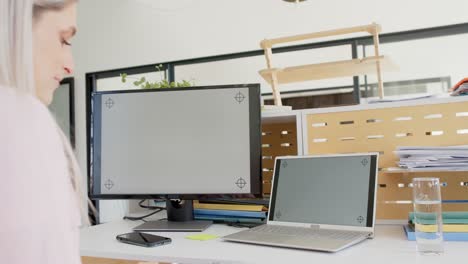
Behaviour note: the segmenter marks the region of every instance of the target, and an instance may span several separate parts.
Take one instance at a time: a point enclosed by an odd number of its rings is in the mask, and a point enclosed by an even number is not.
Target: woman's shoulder
[[[9,216],[0,218],[0,225],[3,231],[0,240],[1,263],[42,263],[51,262],[56,263],[79,262],[77,250],[79,246],[78,231],[76,225],[68,218],[70,214],[74,213],[74,203],[66,160],[57,127],[46,106],[32,95],[21,94],[10,88],[0,87],[0,176],[1,180],[0,189],[0,198],[2,202],[2,213]]]
[[[41,165],[45,168],[50,164],[55,163],[62,166],[65,160],[59,129],[47,107],[38,100],[34,95],[22,94],[10,88],[4,87],[0,87],[0,123],[3,127],[0,131],[0,145],[5,147],[0,152],[0,156],[7,155],[16,161],[35,163],[35,161],[46,159],[51,160]]]
[[[18,202],[9,202],[7,208],[19,216],[21,212],[15,209],[28,205],[22,203],[30,199],[23,199],[30,196],[36,206],[44,211],[48,204],[55,206],[62,199],[64,190],[67,186],[69,181],[67,176],[68,168],[57,126],[53,120],[46,106],[33,96],[21,94],[10,88],[0,87],[0,123],[2,127],[0,133],[0,175],[4,176],[0,188],[0,197]],[[38,222],[43,223],[49,220],[46,216],[36,212]],[[9,205],[16,205],[10,209]],[[22,217],[15,217],[16,220]]]
[[[29,112],[34,112],[38,114],[43,114],[47,112],[47,108],[34,96],[16,91],[16,89],[6,86],[0,85],[0,106],[6,110],[10,110],[7,114],[13,114],[13,110],[17,110],[16,113]]]
[[[38,100],[35,96],[18,92],[14,89],[8,87],[0,86],[0,122],[7,130],[3,132],[8,132],[16,134],[22,131],[31,133],[31,137],[36,133],[50,133],[53,137],[58,136],[55,123],[47,107]]]

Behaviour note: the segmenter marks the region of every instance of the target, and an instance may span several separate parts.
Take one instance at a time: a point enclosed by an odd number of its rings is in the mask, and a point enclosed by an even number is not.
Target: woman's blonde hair
[[[0,84],[9,87],[13,87],[22,93],[34,94],[35,90],[33,80],[32,37],[32,20],[33,0],[4,0],[0,2]]]
[[[43,13],[50,10],[60,10],[72,2],[77,2],[77,0],[0,0],[0,85],[18,90],[18,92],[35,96],[36,92],[34,82],[32,38],[33,34],[33,26]],[[83,218],[86,224],[88,223],[87,210],[83,208],[82,203],[84,194],[82,190],[82,175],[69,141],[57,124],[57,129],[62,140],[64,153],[67,158],[70,173],[71,183],[77,195],[78,205],[81,209]]]

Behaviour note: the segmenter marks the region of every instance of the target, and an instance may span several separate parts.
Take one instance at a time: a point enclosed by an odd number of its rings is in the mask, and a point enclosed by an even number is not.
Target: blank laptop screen
[[[354,226],[373,227],[373,219],[377,155],[352,155],[348,156],[301,157],[277,159],[275,165],[274,186],[272,192],[269,219],[274,221]]]

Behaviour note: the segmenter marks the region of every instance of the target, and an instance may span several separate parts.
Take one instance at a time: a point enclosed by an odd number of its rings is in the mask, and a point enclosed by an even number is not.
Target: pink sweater
[[[69,177],[68,165],[56,126],[47,108],[36,99],[31,96],[19,95],[11,89],[0,86],[0,259],[0,263],[17,264],[37,263],[60,264],[80,264],[79,249],[79,233],[80,217],[77,203]]]

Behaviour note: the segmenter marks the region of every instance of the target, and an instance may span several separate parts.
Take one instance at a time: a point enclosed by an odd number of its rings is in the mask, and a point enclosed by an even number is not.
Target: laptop
[[[356,153],[352,154],[321,155],[313,156],[292,156],[276,157],[267,223],[259,226],[223,237],[224,240],[229,241],[330,252],[335,252],[351,246],[374,236],[376,196],[378,168],[378,153]]]

